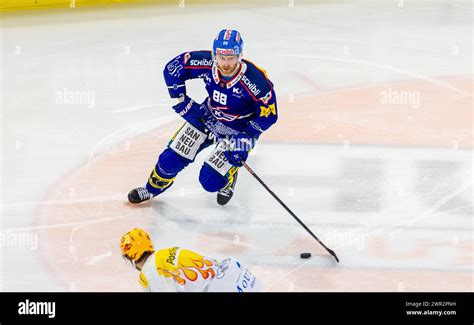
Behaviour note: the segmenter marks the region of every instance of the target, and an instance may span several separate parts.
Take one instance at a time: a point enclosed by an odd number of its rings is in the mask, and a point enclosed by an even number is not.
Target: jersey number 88
[[[213,93],[213,100],[218,103],[222,105],[226,105],[227,97],[227,95],[220,92],[216,90],[214,90]]]

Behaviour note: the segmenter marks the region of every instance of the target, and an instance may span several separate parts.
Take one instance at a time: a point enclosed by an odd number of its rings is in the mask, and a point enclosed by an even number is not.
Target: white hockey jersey
[[[154,252],[146,261],[139,276],[139,282],[146,291],[155,292],[240,292],[260,291],[260,287],[257,283],[256,277],[238,261],[232,258],[219,262],[214,259],[203,256],[191,251],[183,249],[179,247],[173,247]]]

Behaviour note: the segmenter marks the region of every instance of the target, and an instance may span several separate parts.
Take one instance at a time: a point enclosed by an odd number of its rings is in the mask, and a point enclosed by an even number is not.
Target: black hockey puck
[[[301,253],[300,256],[300,258],[305,259],[309,258],[311,257],[311,253]]]

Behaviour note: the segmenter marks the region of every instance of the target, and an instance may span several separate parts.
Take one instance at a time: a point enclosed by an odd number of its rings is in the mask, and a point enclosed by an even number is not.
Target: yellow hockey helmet
[[[141,228],[134,228],[122,236],[121,241],[121,246],[122,256],[136,263],[146,252],[153,252],[154,250],[149,234]]]

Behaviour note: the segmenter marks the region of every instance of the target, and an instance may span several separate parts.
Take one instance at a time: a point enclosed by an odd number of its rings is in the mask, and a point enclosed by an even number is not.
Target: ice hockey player
[[[221,205],[227,204],[232,197],[237,179],[238,169],[247,158],[250,151],[261,134],[277,121],[277,108],[276,97],[272,82],[268,78],[265,71],[249,61],[242,58],[243,48],[243,39],[238,31],[224,28],[215,38],[212,51],[194,51],[182,53],[170,61],[164,69],[164,77],[171,98],[176,98],[179,102],[172,108],[187,121],[174,135],[163,152],[159,155],[158,160],[150,175],[146,185],[130,191],[128,198],[131,203],[138,203],[148,200],[170,188],[179,172],[195,160],[198,153],[208,146],[215,144],[214,150],[206,158],[199,175],[199,181],[204,189],[209,192],[217,192],[217,202]],[[202,78],[209,96],[199,105],[187,95],[185,80]],[[215,142],[215,133],[220,138],[226,138],[227,142]]]
[[[228,258],[220,262],[179,247],[174,247],[155,251],[149,235],[143,229],[135,228],[121,237],[121,246],[122,256],[131,262],[140,273],[139,280],[145,291],[154,292],[255,292],[260,291],[261,287],[255,276],[239,261],[233,258]]]

